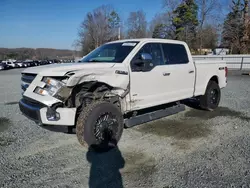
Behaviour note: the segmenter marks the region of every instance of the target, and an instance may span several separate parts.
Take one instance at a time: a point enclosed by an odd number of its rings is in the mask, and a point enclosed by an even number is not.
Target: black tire
[[[107,151],[115,147],[120,139],[122,135],[124,124],[123,116],[119,108],[115,105],[111,103],[104,101],[98,101],[90,104],[85,107],[81,112],[77,120],[76,127],[76,132],[77,138],[80,144],[87,147],[91,147],[98,151]],[[97,133],[101,133],[98,136]]]
[[[218,107],[219,105],[220,100],[221,96],[221,91],[218,84],[214,81],[209,81],[209,82],[206,89],[205,95],[201,96],[200,99],[200,107],[205,110],[212,111]]]

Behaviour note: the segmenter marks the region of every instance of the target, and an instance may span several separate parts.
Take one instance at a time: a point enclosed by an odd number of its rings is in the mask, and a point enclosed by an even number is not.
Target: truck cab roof
[[[185,42],[177,40],[168,39],[152,38],[135,38],[133,39],[128,39],[118,40],[110,42],[107,43],[111,44],[110,43],[127,42],[160,42],[169,43],[167,42],[171,43],[186,44]]]

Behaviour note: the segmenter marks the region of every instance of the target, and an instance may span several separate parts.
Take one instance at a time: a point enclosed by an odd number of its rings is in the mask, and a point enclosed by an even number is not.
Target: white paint
[[[115,93],[121,96],[130,85],[130,93],[121,101],[123,113],[124,112],[150,107],[162,104],[181,100],[195,96],[202,95],[204,94],[209,80],[214,76],[218,77],[220,89],[226,86],[225,70],[219,70],[219,67],[225,67],[226,65],[225,61],[218,61],[198,60],[194,62],[188,47],[186,43],[174,40],[154,39],[136,39],[116,41],[112,43],[120,42],[137,41],[139,42],[122,63],[85,63],[57,64],[25,69],[23,72],[28,73],[34,73],[38,75],[33,81],[23,95],[36,100],[48,106],[50,106],[61,101],[51,96],[42,96],[33,92],[36,86],[42,86],[44,84],[41,80],[43,76],[63,76],[70,72],[75,73],[67,80],[67,86],[72,87],[81,83],[92,81],[96,81],[105,83],[114,87],[114,93]],[[135,54],[139,51],[144,44],[149,42],[154,42],[180,44],[184,45],[187,51],[189,61],[187,64],[169,65],[162,65],[154,67],[154,69],[148,72],[131,72],[130,63]],[[63,119],[55,124],[60,124],[65,121],[64,125],[68,125],[72,123],[75,118],[75,112],[65,108],[58,108],[58,111]],[[41,112],[43,122],[47,122],[45,114],[46,109],[42,109]],[[128,74],[117,74],[116,70],[124,72],[128,72]],[[193,70],[193,74],[189,72]],[[169,73],[169,77],[165,75]]]
[[[74,118],[76,114],[76,108],[57,108],[56,111],[57,112],[60,114],[60,119],[57,121],[48,121],[46,115],[47,109],[46,107],[41,109],[40,108],[40,112],[41,120],[43,124],[54,125],[71,126],[73,126],[75,123],[75,118]],[[73,118],[68,118],[71,117]]]

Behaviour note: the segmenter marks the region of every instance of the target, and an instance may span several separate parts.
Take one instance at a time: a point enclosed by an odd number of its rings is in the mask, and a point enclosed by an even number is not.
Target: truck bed
[[[203,95],[207,85],[208,81],[215,75],[217,76],[214,76],[218,79],[218,83],[220,88],[224,88],[226,85],[226,81],[225,72],[226,62],[222,60],[216,60],[218,61],[210,60],[195,60],[194,63],[195,63],[196,71],[195,89],[194,94],[196,96]]]

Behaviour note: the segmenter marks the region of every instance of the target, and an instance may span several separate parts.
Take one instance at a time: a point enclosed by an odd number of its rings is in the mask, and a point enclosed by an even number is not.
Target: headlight
[[[33,91],[38,94],[46,96],[44,95],[50,95],[48,91],[40,87],[35,87],[37,88]]]
[[[47,84],[47,86],[50,86],[56,88],[60,88],[65,85],[64,83],[58,80],[52,79],[54,78],[45,77],[41,80]]]
[[[47,84],[42,88],[40,87],[36,87],[36,89],[34,91],[35,93],[46,96],[46,95],[53,96],[63,87],[66,85],[62,82],[58,80],[52,78],[46,77],[45,76],[42,80],[42,81]]]

